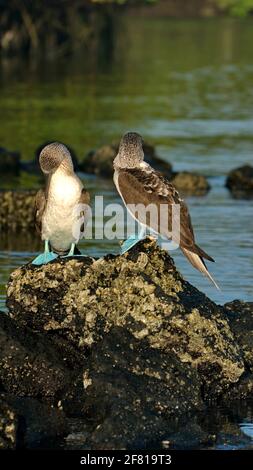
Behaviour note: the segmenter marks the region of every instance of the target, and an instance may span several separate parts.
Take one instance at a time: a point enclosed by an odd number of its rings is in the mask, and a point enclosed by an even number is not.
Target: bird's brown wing
[[[118,189],[126,205],[131,204],[142,204],[146,206],[150,204],[155,204],[158,206],[167,204],[168,210],[168,216],[169,232],[172,228],[172,204],[180,204],[180,247],[188,250],[208,259],[213,260],[208,255],[195,244],[194,234],[190,216],[186,203],[181,199],[178,192],[168,179],[166,178],[160,173],[149,167],[142,169],[122,169],[118,170]],[[159,230],[160,234],[162,231],[160,222]]]
[[[84,188],[83,188],[81,192],[81,197],[80,195],[79,203],[89,205],[90,201],[90,195],[88,191]]]
[[[46,205],[46,193],[44,189],[40,189],[37,193],[35,197],[34,210],[34,214],[35,226],[37,231],[41,236],[42,224],[42,218]]]
[[[89,192],[84,188],[83,188],[80,195],[79,204],[80,204],[84,207],[81,207],[80,214],[80,216],[78,217],[82,218],[83,222],[80,227],[80,232],[82,235],[83,236],[86,226],[88,222],[88,216],[89,216],[88,212],[89,210],[90,196]]]

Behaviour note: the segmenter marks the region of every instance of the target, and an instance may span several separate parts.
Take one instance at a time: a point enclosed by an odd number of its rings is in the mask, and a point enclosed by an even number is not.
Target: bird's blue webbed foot
[[[52,261],[58,257],[58,255],[51,251],[50,251],[49,247],[49,243],[46,239],[45,244],[45,246],[44,253],[41,254],[36,257],[32,262],[33,265],[40,266],[48,263],[51,261]]]
[[[33,265],[37,265],[38,266],[46,264],[52,261],[58,257],[58,255],[52,252],[45,253],[45,252],[36,257],[32,262]]]
[[[131,235],[128,239],[123,242],[120,248],[121,255],[122,254],[123,254],[130,250],[132,248],[140,241],[144,238],[145,233],[145,229],[143,227],[140,231],[140,233]]]

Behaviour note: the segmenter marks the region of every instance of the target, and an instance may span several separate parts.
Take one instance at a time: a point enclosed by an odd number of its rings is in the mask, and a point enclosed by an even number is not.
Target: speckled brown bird
[[[173,215],[172,205],[178,204],[180,208],[179,239],[175,240],[192,265],[210,279],[217,289],[219,288],[207,269],[206,265],[204,260],[215,261],[209,255],[196,244],[194,233],[189,212],[186,204],[170,181],[144,161],[144,154],[142,146],[142,139],[140,135],[134,132],[129,132],[124,135],[121,140],[118,153],[114,161],[114,183],[125,205],[131,214],[142,226],[151,228],[156,233],[166,237],[168,233],[172,231]],[[150,205],[155,205],[159,214],[162,206],[167,208],[167,217],[159,217],[157,224],[151,223],[153,222],[147,213],[134,211],[133,208],[137,204],[142,205],[145,209]],[[140,237],[132,237],[124,242],[122,252],[127,251],[137,243]]]

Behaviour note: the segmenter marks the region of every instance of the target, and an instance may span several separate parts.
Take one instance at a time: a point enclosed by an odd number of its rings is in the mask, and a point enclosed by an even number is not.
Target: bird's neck
[[[139,160],[129,162],[129,161],[123,158],[120,158],[119,155],[114,159],[113,165],[115,170],[118,169],[139,169],[141,166],[143,162],[137,161]]]

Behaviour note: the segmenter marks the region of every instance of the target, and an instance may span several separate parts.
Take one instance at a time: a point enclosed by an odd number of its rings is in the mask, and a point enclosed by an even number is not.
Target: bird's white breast
[[[48,192],[47,203],[42,222],[42,238],[50,240],[52,246],[57,250],[61,251],[68,250],[70,246],[75,240],[73,234],[73,228],[76,221],[75,207],[79,202],[80,197],[83,186],[80,180],[74,174],[68,175],[58,169],[52,176],[50,182]]]

